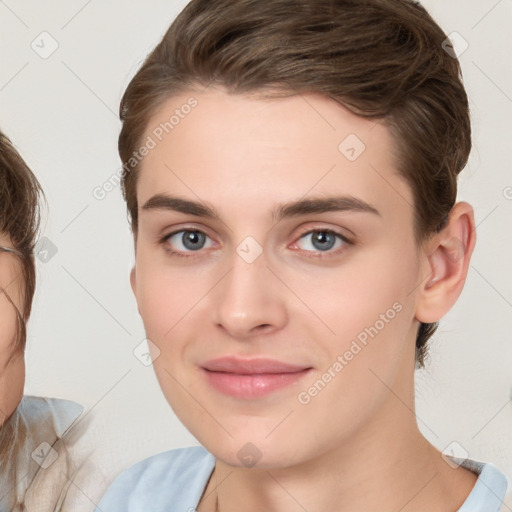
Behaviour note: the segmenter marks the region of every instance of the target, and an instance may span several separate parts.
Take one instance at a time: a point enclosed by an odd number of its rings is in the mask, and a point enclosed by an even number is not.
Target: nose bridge
[[[220,283],[216,299],[216,323],[222,326],[234,336],[241,337],[249,335],[253,329],[263,326],[281,328],[286,321],[286,312],[284,300],[274,282],[275,278],[267,267],[268,262],[263,251],[255,257],[247,258],[246,254],[252,250],[249,244],[249,251],[245,252],[239,250],[248,248],[242,242],[233,257],[230,271]]]

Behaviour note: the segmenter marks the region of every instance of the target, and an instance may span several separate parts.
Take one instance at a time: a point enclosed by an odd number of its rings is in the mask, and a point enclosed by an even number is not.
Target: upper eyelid
[[[199,232],[207,236],[211,239],[213,240],[213,238],[205,229],[196,227],[190,227],[184,227],[177,229],[172,230],[168,233],[161,236],[160,239],[165,240],[166,240],[175,235],[179,233],[186,232]]]
[[[297,241],[306,236],[316,232],[327,232],[331,233],[340,238],[345,243],[353,244],[353,240],[352,240],[347,236],[337,230],[333,228],[323,227],[319,226],[319,227],[308,228],[306,229],[294,238],[293,244],[297,243]],[[196,227],[189,226],[176,229],[160,238],[162,242],[166,242],[172,237],[180,233],[185,232],[199,232],[203,234],[209,238],[215,243],[217,243],[204,229]],[[192,252],[199,252],[200,250],[196,251],[189,251]],[[307,251],[310,252],[315,252],[313,251]]]
[[[336,221],[332,222],[328,220],[316,219],[318,220],[302,220],[301,224],[318,224],[320,227],[312,227],[301,234],[305,234],[310,231],[318,231],[323,230],[328,231],[332,231],[346,237],[346,238],[355,240],[359,237],[352,230],[345,226],[339,226]],[[175,223],[178,224],[185,224],[185,226],[178,228],[174,231],[169,232],[169,235],[185,230],[194,230],[202,232],[213,238],[209,233],[212,228],[205,227],[204,223],[199,220],[198,219],[197,224],[201,224],[201,226],[193,226],[197,223],[193,220],[189,220],[188,223],[186,220],[181,223]],[[269,231],[274,230],[278,225],[283,224],[287,225],[292,222],[294,223],[298,219],[283,219],[272,225]],[[331,227],[327,225],[336,224],[336,227]],[[233,231],[228,226],[228,230],[231,232]],[[167,230],[164,227],[161,232]],[[298,228],[294,228],[290,231],[294,231]],[[214,232],[217,229],[213,227]]]
[[[344,238],[350,238],[342,233],[340,233],[338,229],[322,226],[318,227],[307,228],[297,236],[301,237],[314,232],[330,232],[335,234]],[[200,232],[211,238],[214,238],[203,228],[191,226],[186,226],[178,229],[175,229],[166,234],[163,235],[162,238],[168,238],[179,233],[188,231],[191,232]],[[345,228],[344,231],[350,231]]]
[[[203,234],[210,239],[213,243],[213,245],[218,245],[214,238],[207,233],[206,233],[204,229],[189,227],[185,227],[173,230],[166,234],[162,236],[158,237],[158,243],[164,245],[170,240],[170,238],[180,233],[187,232],[199,232]],[[197,253],[201,252],[204,248],[202,248],[196,251],[184,251],[172,249],[173,252],[178,253]],[[170,250],[167,247],[166,250]],[[206,248],[207,250],[212,248]]]
[[[318,227],[314,228],[309,228],[303,231],[299,236],[299,237],[316,232],[327,232],[332,233],[339,236],[343,238],[349,238],[349,237],[345,235],[339,230],[334,228],[322,227]]]
[[[356,235],[351,231],[345,228],[338,227],[338,228],[329,227],[325,226],[318,226],[307,228],[294,238],[294,244],[303,237],[311,234],[315,232],[327,232],[331,233],[340,238],[345,244],[349,244],[353,245],[357,240]],[[349,233],[345,233],[346,230]]]
[[[310,235],[315,232],[326,232],[334,234],[337,237],[341,239],[344,245],[353,245],[354,241],[348,237],[341,233],[335,230],[331,229],[314,229],[303,232],[300,236],[296,238],[293,244],[297,244],[297,242],[307,235]],[[321,252],[325,253],[336,252],[335,251],[328,251],[305,251],[308,252]]]

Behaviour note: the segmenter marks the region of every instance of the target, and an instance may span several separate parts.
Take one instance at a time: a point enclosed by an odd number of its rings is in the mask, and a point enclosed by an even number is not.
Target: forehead
[[[385,208],[396,207],[399,200],[403,210],[409,210],[412,203],[412,195],[407,184],[397,173],[394,143],[387,127],[381,122],[356,116],[334,100],[317,94],[296,95],[292,97],[263,99],[254,95],[229,94],[222,89],[210,88],[203,92],[190,92],[171,97],[159,108],[148,124],[142,143],[150,147],[141,162],[137,193],[139,206],[156,193],[170,192],[234,208],[244,208],[253,204],[265,209],[265,203],[277,203],[302,197],[308,194],[327,195],[333,192],[348,194],[359,197],[370,203],[379,203]]]

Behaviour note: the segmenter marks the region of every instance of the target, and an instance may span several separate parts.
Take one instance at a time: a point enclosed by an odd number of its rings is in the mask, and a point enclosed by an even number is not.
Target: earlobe
[[[472,253],[476,242],[476,236],[473,209],[469,204],[462,202],[456,204],[451,211],[447,224],[442,231],[434,235],[425,250],[426,265],[428,269],[429,276],[422,285],[416,311],[416,319],[421,322],[426,323],[438,322],[451,308],[458,298],[463,288],[466,278]]]

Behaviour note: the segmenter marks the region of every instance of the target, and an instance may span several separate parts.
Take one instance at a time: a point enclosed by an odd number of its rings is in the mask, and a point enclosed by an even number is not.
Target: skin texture
[[[15,345],[16,333],[16,313],[12,305],[5,296],[4,289],[21,312],[22,306],[21,267],[15,255],[0,251],[0,383],[0,426],[13,413],[22,397],[25,373],[25,367],[23,355],[23,350],[16,349]],[[12,247],[10,240],[4,235],[0,233],[0,245],[7,247]]]
[[[212,88],[171,97],[150,120],[145,138],[193,95],[199,105],[143,158],[138,184],[139,224],[136,242],[136,264],[131,275],[131,283],[152,349],[156,374],[166,398],[182,422],[218,460],[199,511],[218,510],[357,511],[362,510],[451,511],[462,505],[477,477],[463,468],[452,469],[419,432],[414,413],[414,343],[419,322],[437,321],[450,309],[462,290],[475,240],[473,210],[463,202],[454,207],[447,227],[419,248],[414,239],[411,188],[397,173],[391,136],[384,124],[359,118],[331,100],[316,94],[269,100],[247,95],[228,95],[222,88]],[[227,355],[242,358],[269,358],[311,369],[303,379],[267,396],[250,400],[226,396],[213,389],[200,366],[208,360]],[[354,210],[303,214],[276,222],[271,213],[287,202],[335,196],[351,196],[371,205],[379,214]],[[394,304],[400,310],[306,405],[298,400],[349,348],[359,334],[381,319]],[[219,220],[164,209],[145,209],[142,205],[159,193],[206,204],[217,211]],[[166,235],[186,229],[200,230],[208,236],[202,250],[188,250],[180,243],[181,235],[162,241]],[[309,233],[333,229],[352,243],[339,240],[331,251],[318,251]],[[355,161],[349,161],[337,147],[350,134],[356,134],[367,147]],[[235,250],[250,235],[263,251],[249,264]],[[257,454],[255,467],[244,467],[243,456],[249,450]]]

